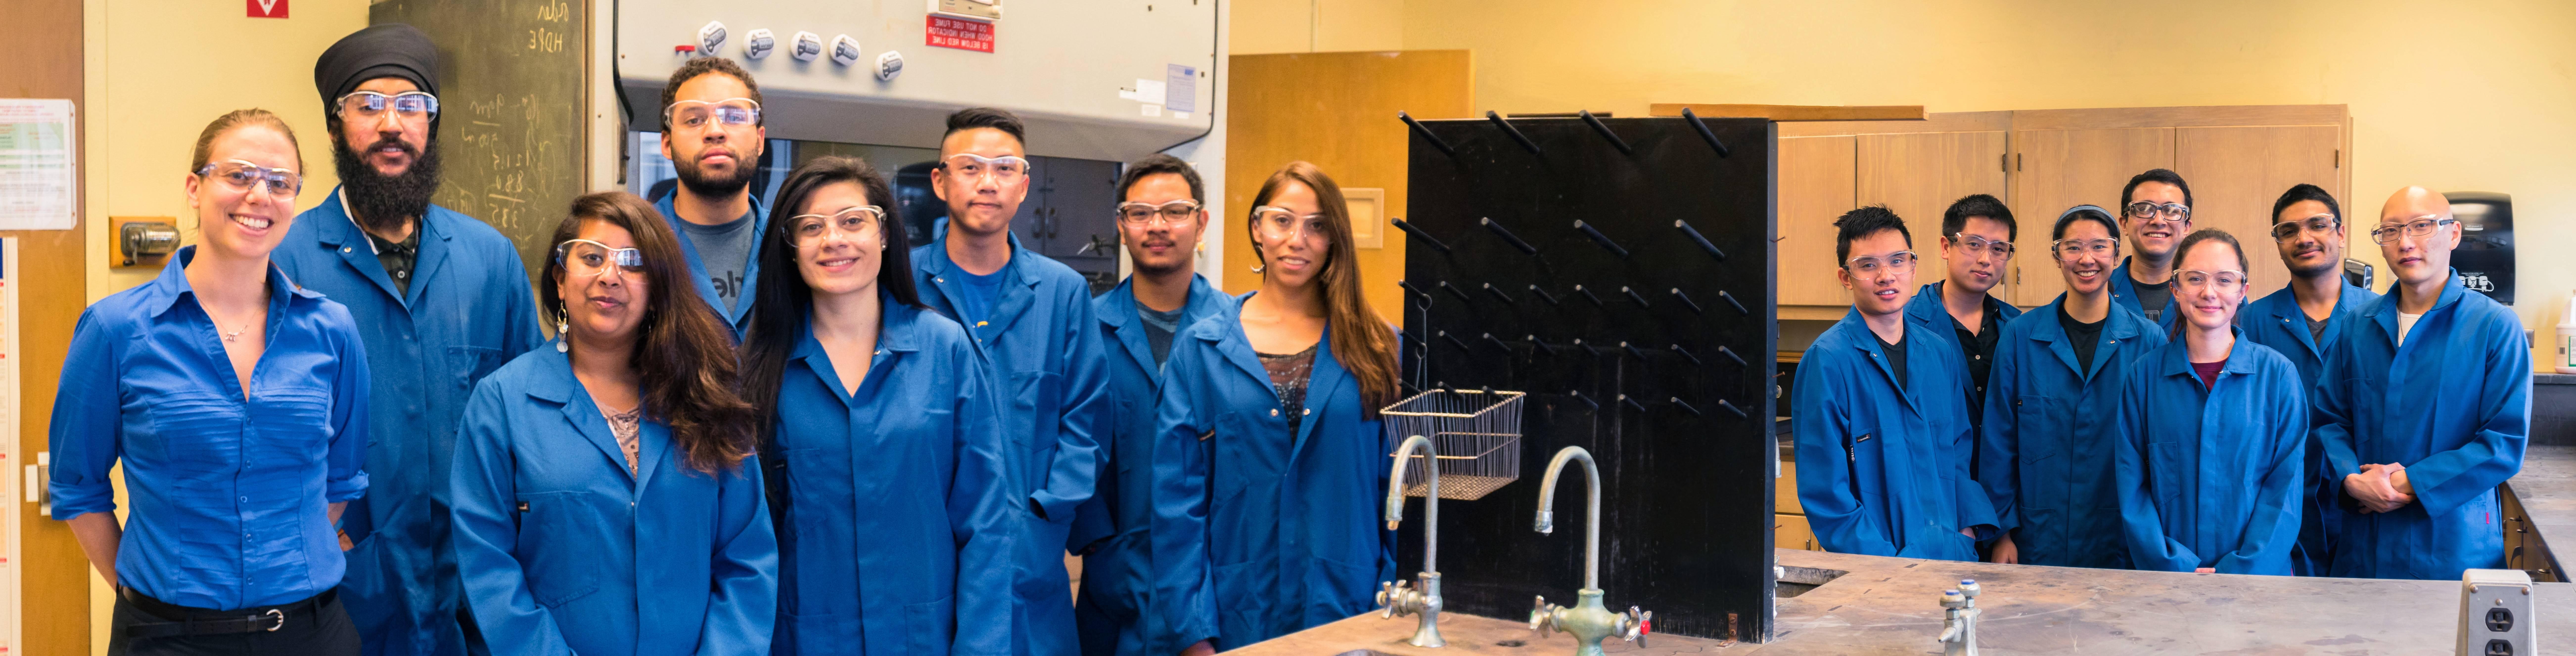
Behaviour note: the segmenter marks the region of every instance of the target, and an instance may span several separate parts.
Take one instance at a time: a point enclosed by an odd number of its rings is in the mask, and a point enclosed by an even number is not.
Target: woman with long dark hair
[[[783,183],[758,256],[762,270],[795,272],[760,287],[742,351],[745,397],[758,410],[759,442],[782,559],[776,654],[926,654],[1007,652],[1011,647],[1012,539],[1022,492],[1007,485],[1007,458],[993,386],[963,326],[921,305],[914,285],[904,230],[888,221],[893,195],[884,176],[861,159],[828,155],[798,166]]]
[[[2305,502],[2304,455],[2311,423],[2306,387],[2295,366],[2278,352],[2245,338],[2236,321],[2248,290],[2250,264],[2238,241],[2226,232],[2205,228],[2186,237],[2176,248],[2172,300],[2180,315],[2173,340],[2146,354],[2132,367],[2116,418],[2117,482],[2126,544],[2138,570],[2290,575]]]
[[[578,197],[550,241],[555,245],[539,284],[542,308],[557,326],[554,343],[515,359],[479,383],[461,421],[450,491],[459,572],[479,633],[493,654],[767,654],[775,616],[777,550],[753,451],[756,414],[736,393],[737,369],[728,328],[695,294],[674,232],[649,204],[623,191]]]
[[[1378,581],[1393,579],[1392,532],[1380,529],[1377,514],[1389,465],[1377,411],[1397,400],[1396,334],[1362,297],[1348,209],[1336,184],[1312,163],[1292,162],[1267,179],[1241,225],[1260,259],[1261,288],[1243,297],[1236,321],[1201,321],[1174,340],[1156,428],[1153,552],[1156,608],[1176,640],[1194,652],[1235,648],[1367,611]]]
[[[82,313],[64,364],[50,426],[52,515],[67,522],[90,561],[116,592],[109,654],[358,654],[360,637],[335,592],[346,568],[333,527],[347,502],[363,495],[370,375],[358,328],[345,306],[296,285],[270,259],[292,223],[302,163],[292,130],[270,111],[247,109],[227,113],[202,129],[183,185],[201,231],[200,243],[179,249],[154,280],[107,297]],[[120,526],[110,469],[122,462],[130,517]]]

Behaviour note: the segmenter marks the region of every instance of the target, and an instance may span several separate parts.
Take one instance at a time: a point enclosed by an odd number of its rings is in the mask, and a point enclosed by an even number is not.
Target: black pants
[[[214,610],[171,605],[128,590],[120,594],[115,604],[108,652],[110,656],[158,656],[271,655],[355,656],[361,652],[358,631],[334,592],[325,592],[308,605],[301,602],[236,610]],[[141,638],[127,637],[129,625],[203,620],[218,620],[265,614],[272,609],[283,609],[283,622],[277,630],[244,633]]]

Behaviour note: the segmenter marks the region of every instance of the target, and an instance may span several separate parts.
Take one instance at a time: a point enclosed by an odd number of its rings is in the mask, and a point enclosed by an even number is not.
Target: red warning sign
[[[247,17],[254,18],[289,18],[288,0],[245,0]]]
[[[961,19],[943,16],[932,15],[927,17],[926,36],[926,45],[989,53],[994,52],[994,23]]]

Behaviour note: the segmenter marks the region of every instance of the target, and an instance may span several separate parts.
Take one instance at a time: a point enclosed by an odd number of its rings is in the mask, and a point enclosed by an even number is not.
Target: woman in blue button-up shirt
[[[105,298],[82,314],[63,371],[51,425],[53,515],[68,522],[95,567],[118,591],[110,653],[358,653],[357,633],[331,591],[340,582],[345,566],[333,527],[345,502],[362,496],[369,374],[354,322],[344,307],[296,286],[268,260],[290,226],[302,166],[292,131],[275,115],[256,109],[230,112],[205,128],[197,143],[185,187],[199,220],[200,244],[178,250],[156,280]],[[109,470],[122,459],[131,502],[130,523],[118,526]]]
[[[694,295],[670,226],[640,199],[621,191],[580,196],[550,242],[556,245],[540,286],[545,309],[556,321],[556,342],[520,357],[483,379],[464,411],[450,487],[458,568],[471,612],[491,653],[505,655],[767,654],[776,596],[776,547],[752,450],[755,413],[734,391],[735,367],[728,328]]]
[[[1011,649],[1013,527],[1022,521],[1024,491],[1011,486],[993,386],[963,326],[919,305],[902,227],[886,223],[892,193],[883,175],[860,159],[834,156],[810,160],[787,176],[759,256],[763,270],[795,272],[760,287],[743,348],[745,398],[762,410],[764,473],[779,534],[781,571],[776,654],[1008,654]]]
[[[2302,521],[2304,450],[2309,419],[2305,390],[2295,366],[2276,351],[2247,339],[2233,323],[2246,292],[2248,262],[2237,241],[2225,232],[2205,229],[2188,236],[2178,247],[2173,291],[2179,315],[2174,340],[2146,354],[2132,367],[2116,420],[2117,478],[2126,544],[2137,569],[2210,573],[2291,575],[2291,557]]]

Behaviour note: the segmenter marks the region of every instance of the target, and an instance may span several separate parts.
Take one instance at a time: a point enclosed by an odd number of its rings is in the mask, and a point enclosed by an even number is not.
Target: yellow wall
[[[2565,36],[2576,20],[2576,4],[2557,0],[2498,0],[2470,3],[2297,0],[2258,3],[2182,0],[2149,3],[1985,1],[1939,3],[1839,0],[1800,2],[1709,1],[1632,5],[1654,11],[1606,12],[1607,4],[1556,0],[1377,0],[1372,10],[1350,9],[1347,2],[1239,0],[1235,5],[1238,54],[1246,44],[1292,49],[1297,41],[1328,43],[1363,37],[1361,29],[1327,20],[1310,40],[1309,28],[1246,25],[1251,17],[1301,14],[1320,3],[1327,16],[1401,8],[1402,40],[1367,48],[1474,50],[1478,111],[1543,112],[1586,109],[1642,116],[1652,101],[1846,105],[1919,104],[1937,112],[2098,107],[2278,104],[2347,104],[2354,119],[2353,198],[2343,199],[2349,214],[2368,222],[2388,195],[2403,185],[2513,193],[2518,207],[2519,313],[2539,334],[2535,365],[2549,362],[2551,336],[2576,282],[2576,267],[2552,266],[2553,255],[2576,249],[2576,139],[2576,43]],[[2379,263],[2378,248],[2355,230],[2353,257]],[[1255,42],[1264,28],[1290,38]]]
[[[290,19],[248,19],[240,2],[86,1],[87,106],[81,114],[87,129],[82,164],[87,175],[88,295],[92,301],[151,279],[159,270],[150,267],[112,268],[109,216],[176,216],[187,243],[194,243],[198,232],[182,186],[196,136],[208,122],[233,109],[259,107],[279,114],[296,131],[305,164],[305,192],[296,201],[300,210],[317,205],[336,185],[321,101],[312,81],[315,59],[329,44],[367,24],[368,3],[362,0],[306,0],[290,3]]]
[[[87,0],[84,7],[86,106],[80,115],[87,132],[81,162],[86,174],[87,296],[92,302],[153,278],[157,268],[110,268],[109,216],[176,216],[187,243],[195,243],[197,226],[181,186],[196,135],[209,121],[235,108],[258,107],[280,114],[296,132],[305,162],[305,192],[297,201],[299,209],[314,207],[336,184],[319,95],[312,82],[313,65],[320,52],[337,39],[366,25],[368,4],[362,0],[306,0],[292,3],[288,19],[247,19],[242,3]],[[93,653],[105,654],[113,593],[94,575],[90,597]]]

